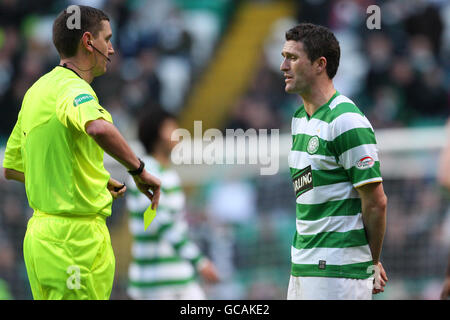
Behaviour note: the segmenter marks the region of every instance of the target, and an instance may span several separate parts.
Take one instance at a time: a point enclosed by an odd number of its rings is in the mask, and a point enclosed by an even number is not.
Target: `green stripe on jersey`
[[[363,113],[354,104],[347,102],[343,102],[338,105],[332,110],[325,115],[325,116],[320,119],[321,120],[325,122],[330,123],[343,114],[348,113],[356,113],[364,117]]]
[[[344,152],[355,147],[366,144],[376,144],[375,134],[371,128],[354,128],[343,133],[334,139],[332,145],[336,151],[336,155],[339,156]]]
[[[350,278],[361,279],[365,279],[369,278],[373,274],[369,272],[369,267],[373,265],[372,260],[367,262],[359,263],[343,265],[326,265],[324,269],[319,269],[318,264],[313,265],[311,264],[292,264],[291,269],[291,275],[298,277],[316,276],[329,277]]]
[[[135,235],[133,236],[133,240],[137,242],[158,242],[160,238],[161,237],[157,234],[143,234],[141,235]]]
[[[373,178],[374,176],[377,177],[379,172],[380,172],[380,165],[379,161],[375,161],[373,167],[366,169],[358,169],[358,168],[354,166],[347,170],[350,177],[352,177],[352,184],[354,184],[358,182],[368,180]]]
[[[307,152],[307,148],[309,140],[314,137],[306,134],[295,134],[297,135],[293,135],[293,143],[292,150],[297,151]],[[324,140],[319,137],[317,137],[319,141],[319,145],[318,149],[314,154],[316,155],[333,156],[331,152],[328,148],[328,141]]]
[[[358,230],[353,230],[346,232],[324,232],[313,235],[300,235],[296,232],[294,237],[293,246],[297,249],[326,248],[346,248],[351,247],[362,246],[367,244],[367,240],[364,229],[360,229]]]

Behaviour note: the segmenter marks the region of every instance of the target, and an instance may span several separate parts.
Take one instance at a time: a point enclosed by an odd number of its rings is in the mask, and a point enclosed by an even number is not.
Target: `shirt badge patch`
[[[94,99],[94,97],[92,95],[88,94],[81,94],[76,97],[75,98],[73,102],[74,107],[75,107],[81,104]]]
[[[370,168],[375,164],[375,160],[371,157],[370,156],[366,156],[357,161],[356,166],[356,168],[362,170]]]
[[[307,147],[307,152],[312,155],[313,154],[317,152],[319,148],[319,138],[316,136],[314,136],[309,139]]]

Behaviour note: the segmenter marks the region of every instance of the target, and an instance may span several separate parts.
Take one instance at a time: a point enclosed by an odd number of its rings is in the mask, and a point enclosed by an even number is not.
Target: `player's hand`
[[[447,277],[444,283],[444,284],[440,297],[441,300],[446,300],[450,298],[450,277]]]
[[[385,287],[388,280],[386,273],[380,261],[374,266],[379,270],[376,270],[375,275],[374,284],[372,294],[377,294],[381,292],[384,292],[384,287]]]
[[[112,178],[109,179],[107,187],[114,199],[117,199],[123,197],[126,191],[126,187],[125,184],[118,181]]]
[[[210,260],[205,258],[205,260],[201,262],[201,263],[198,268],[198,270],[201,275],[205,280],[209,282],[214,283],[218,282],[220,280],[215,266]]]
[[[151,206],[154,211],[157,207],[159,202],[160,194],[161,182],[159,179],[152,175],[144,169],[142,173],[139,175],[132,176],[135,182],[138,189],[150,199],[152,203]]]

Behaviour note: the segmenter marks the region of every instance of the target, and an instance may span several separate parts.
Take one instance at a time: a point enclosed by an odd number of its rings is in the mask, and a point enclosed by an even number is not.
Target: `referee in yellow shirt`
[[[78,6],[80,22],[79,28],[69,27],[76,13],[65,10],[58,15],[53,26],[53,42],[60,55],[60,65],[40,78],[26,93],[15,126],[7,143],[3,165],[6,178],[24,182],[29,203],[34,210],[33,217],[29,220],[24,242],[24,258],[34,299],[110,299],[115,269],[115,259],[105,221],[111,214],[112,199],[122,196],[127,188],[110,177],[103,164],[104,150],[127,168],[141,191],[149,197],[154,208],[158,205],[160,190],[160,181],[144,169],[144,164],[134,153],[112,122],[111,115],[99,104],[98,99],[90,84],[94,78],[105,73],[109,56],[115,53],[110,41],[112,34],[108,16],[100,10],[86,6]]]

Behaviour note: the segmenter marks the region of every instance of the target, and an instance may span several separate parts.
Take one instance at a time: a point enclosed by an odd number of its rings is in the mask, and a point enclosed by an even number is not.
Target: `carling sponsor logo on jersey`
[[[309,167],[304,168],[293,177],[293,181],[294,191],[297,197],[306,192],[312,189],[313,189],[313,183],[311,166],[307,166]]]

